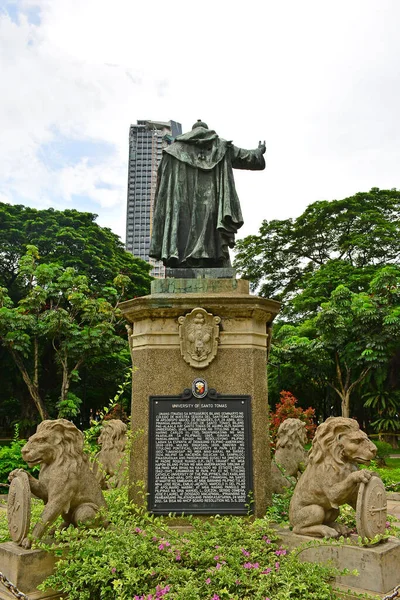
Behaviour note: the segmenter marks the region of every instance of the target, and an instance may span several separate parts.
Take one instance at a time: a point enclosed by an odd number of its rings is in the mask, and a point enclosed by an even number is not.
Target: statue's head
[[[196,123],[192,126],[192,130],[199,127],[204,127],[202,128],[208,129],[208,125],[204,122],[199,119],[198,119]]]

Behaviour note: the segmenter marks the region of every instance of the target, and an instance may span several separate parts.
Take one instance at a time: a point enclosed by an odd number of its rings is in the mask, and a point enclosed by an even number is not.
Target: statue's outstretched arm
[[[237,169],[258,170],[263,170],[265,166],[264,154],[266,150],[265,142],[260,141],[258,147],[253,150],[242,149],[232,145],[231,150],[232,167]]]

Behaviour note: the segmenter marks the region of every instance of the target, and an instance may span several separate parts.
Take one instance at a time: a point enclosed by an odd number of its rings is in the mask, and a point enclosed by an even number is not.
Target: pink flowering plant
[[[329,583],[333,569],[314,564],[300,563],[296,555],[289,553],[277,540],[276,533],[270,528],[268,520],[233,516],[201,518],[186,518],[193,530],[183,534],[169,527],[170,518],[150,516],[145,510],[128,502],[125,489],[121,488],[107,492],[109,528],[105,529],[69,529],[57,534],[56,543],[46,548],[58,556],[55,572],[41,587],[54,588],[66,594],[69,600],[158,600],[283,600],[288,598],[324,600],[336,598]]]

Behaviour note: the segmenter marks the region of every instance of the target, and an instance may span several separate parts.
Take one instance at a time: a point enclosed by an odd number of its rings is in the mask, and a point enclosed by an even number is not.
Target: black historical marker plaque
[[[204,397],[196,397],[196,388],[185,390],[181,396],[150,396],[149,457],[149,510],[156,514],[182,513],[191,514],[247,514],[249,510],[249,493],[252,489],[251,428],[251,396],[220,395],[205,385]]]

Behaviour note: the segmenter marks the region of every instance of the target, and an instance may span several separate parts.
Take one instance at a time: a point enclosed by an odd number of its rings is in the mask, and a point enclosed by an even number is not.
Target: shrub
[[[385,458],[389,456],[393,453],[393,449],[391,445],[391,444],[388,443],[383,441],[376,441],[372,440],[374,444],[377,448],[377,453],[376,457],[379,464],[385,465]]]
[[[57,545],[51,549],[61,557],[63,544],[67,542],[69,550],[57,563],[55,572],[42,587],[52,587],[64,592],[70,600],[86,599],[113,600],[147,600],[161,598],[176,600],[262,600],[268,598],[279,600],[294,598],[298,600],[325,600],[336,598],[328,581],[333,569],[314,564],[300,563],[296,556],[278,546],[276,535],[270,528],[267,520],[242,517],[210,517],[206,520],[188,518],[194,530],[184,535],[168,527],[168,518],[155,517],[128,502],[123,488],[107,492],[111,525],[105,530],[67,530],[57,534]]]
[[[294,395],[287,391],[280,391],[280,400],[276,407],[275,411],[270,414],[270,433],[273,445],[275,446],[278,428],[281,423],[288,418],[297,418],[304,422],[306,425],[307,438],[311,441],[315,433],[316,425],[313,420],[315,416],[315,409],[310,407],[304,410],[301,407],[295,406],[298,401]]]
[[[25,444],[27,440],[19,440],[19,427],[17,424],[15,427],[13,440],[10,444],[0,448],[0,483],[6,484],[8,481],[8,475],[13,469],[22,468],[32,473],[39,471],[39,467],[33,467],[32,469],[28,469],[27,465],[23,459],[21,453],[21,449]]]

